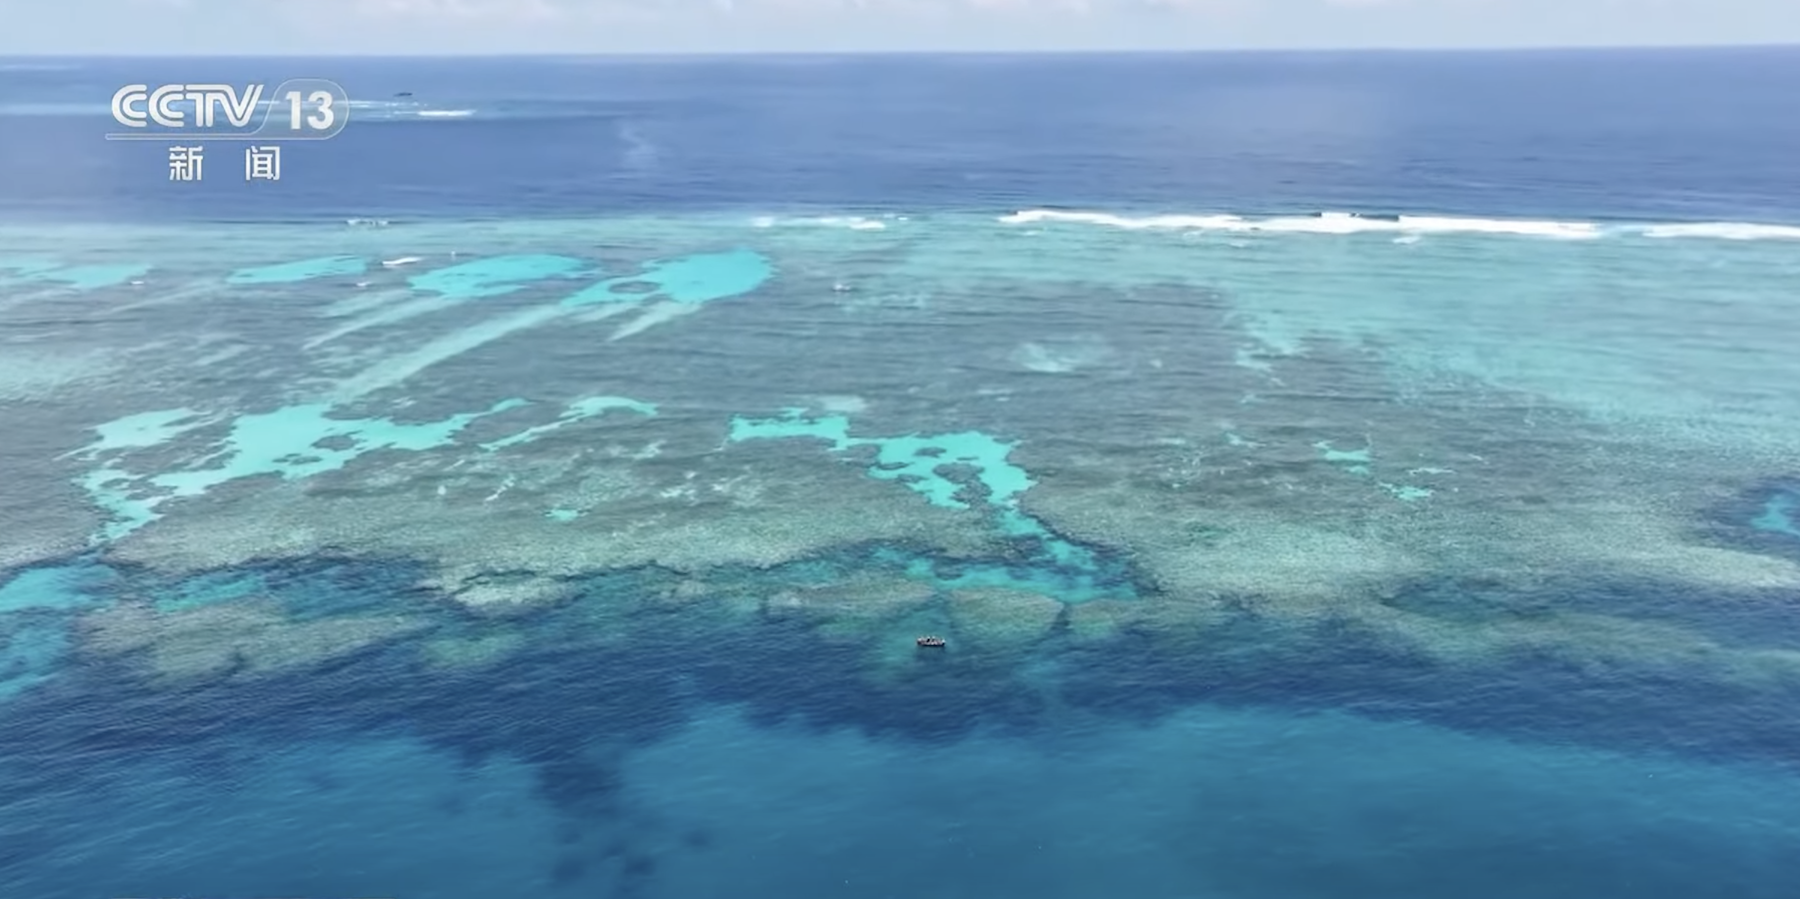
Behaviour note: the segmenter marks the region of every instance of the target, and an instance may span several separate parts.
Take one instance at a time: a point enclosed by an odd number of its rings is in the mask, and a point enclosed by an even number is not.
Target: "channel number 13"
[[[296,131],[302,130],[303,126],[312,130],[323,131],[330,129],[335,122],[337,114],[333,104],[335,98],[329,90],[317,90],[305,96],[299,91],[290,91],[285,95],[290,107],[290,129]],[[304,115],[307,105],[316,107],[311,115]]]

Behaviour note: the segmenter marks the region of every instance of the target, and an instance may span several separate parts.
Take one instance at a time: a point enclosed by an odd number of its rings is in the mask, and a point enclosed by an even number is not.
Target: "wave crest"
[[[1641,233],[1647,237],[1663,239],[1686,238],[1706,238],[1732,240],[1800,240],[1800,227],[1792,226],[1727,222],[1670,224],[1645,226]]]
[[[752,220],[752,226],[759,228],[788,227],[801,226],[843,228],[854,230],[872,231],[885,230],[888,226],[886,221],[864,216],[838,215],[789,218],[770,216],[758,216]],[[890,220],[903,217],[885,216]]]
[[[1310,216],[1284,216],[1253,218],[1229,214],[1123,216],[1109,213],[1036,209],[1017,212],[999,219],[1006,224],[1059,223],[1093,224],[1129,229],[1336,234],[1383,232],[1415,234],[1422,233],[1474,233],[1578,239],[1590,239],[1603,235],[1599,225],[1588,222],[1539,221],[1408,215],[1378,216],[1341,212],[1325,212]]]
[[[1597,222],[1402,215],[1380,216],[1341,212],[1325,212],[1309,216],[1249,217],[1231,214],[1173,214],[1133,216],[1093,211],[1028,209],[999,218],[1005,224],[1086,224],[1134,230],[1153,230],[1292,233],[1339,235],[1367,233],[1393,233],[1412,240],[1428,234],[1478,234],[1567,239],[1590,239],[1612,236],[1642,237],[1659,239],[1800,240],[1800,226],[1733,222],[1603,225]]]

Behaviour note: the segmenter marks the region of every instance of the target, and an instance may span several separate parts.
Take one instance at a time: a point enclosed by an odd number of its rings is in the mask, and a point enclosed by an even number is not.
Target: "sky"
[[[879,51],[1529,47],[1800,43],[1800,0],[0,0],[0,54],[355,54],[809,52]]]

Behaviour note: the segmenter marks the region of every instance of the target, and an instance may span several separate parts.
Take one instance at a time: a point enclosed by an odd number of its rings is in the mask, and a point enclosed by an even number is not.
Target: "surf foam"
[[[1401,233],[1405,234],[1468,233],[1573,239],[1589,239],[1601,236],[1601,226],[1590,222],[1489,219],[1464,217],[1396,215],[1382,217],[1343,212],[1326,212],[1310,216],[1284,216],[1253,218],[1230,214],[1177,214],[1130,216],[1100,212],[1035,209],[1016,212],[999,219],[1004,224],[1068,223],[1098,225],[1135,230],[1303,233],[1334,235],[1365,233]]]
[[[1640,231],[1644,236],[1657,239],[1698,238],[1734,240],[1800,240],[1800,227],[1749,223],[1723,222],[1708,223],[1668,224],[1646,226]]]
[[[752,220],[753,226],[758,228],[787,227],[801,227],[805,226],[847,228],[851,230],[874,231],[885,230],[888,226],[883,220],[862,216],[825,216],[790,218],[783,218],[772,216],[759,216]]]

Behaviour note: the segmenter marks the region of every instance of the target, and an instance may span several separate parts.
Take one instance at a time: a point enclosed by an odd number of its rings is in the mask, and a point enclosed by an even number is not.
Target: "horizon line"
[[[369,59],[685,59],[729,57],[1006,56],[1139,56],[1353,54],[1506,54],[1564,52],[1676,52],[1800,50],[1800,41],[1767,43],[1624,44],[1570,44],[1420,47],[1416,46],[1191,48],[909,49],[807,50],[712,50],[500,51],[339,51],[258,53],[158,51],[123,53],[39,52],[0,52],[0,59],[117,59],[318,59],[322,58]]]

